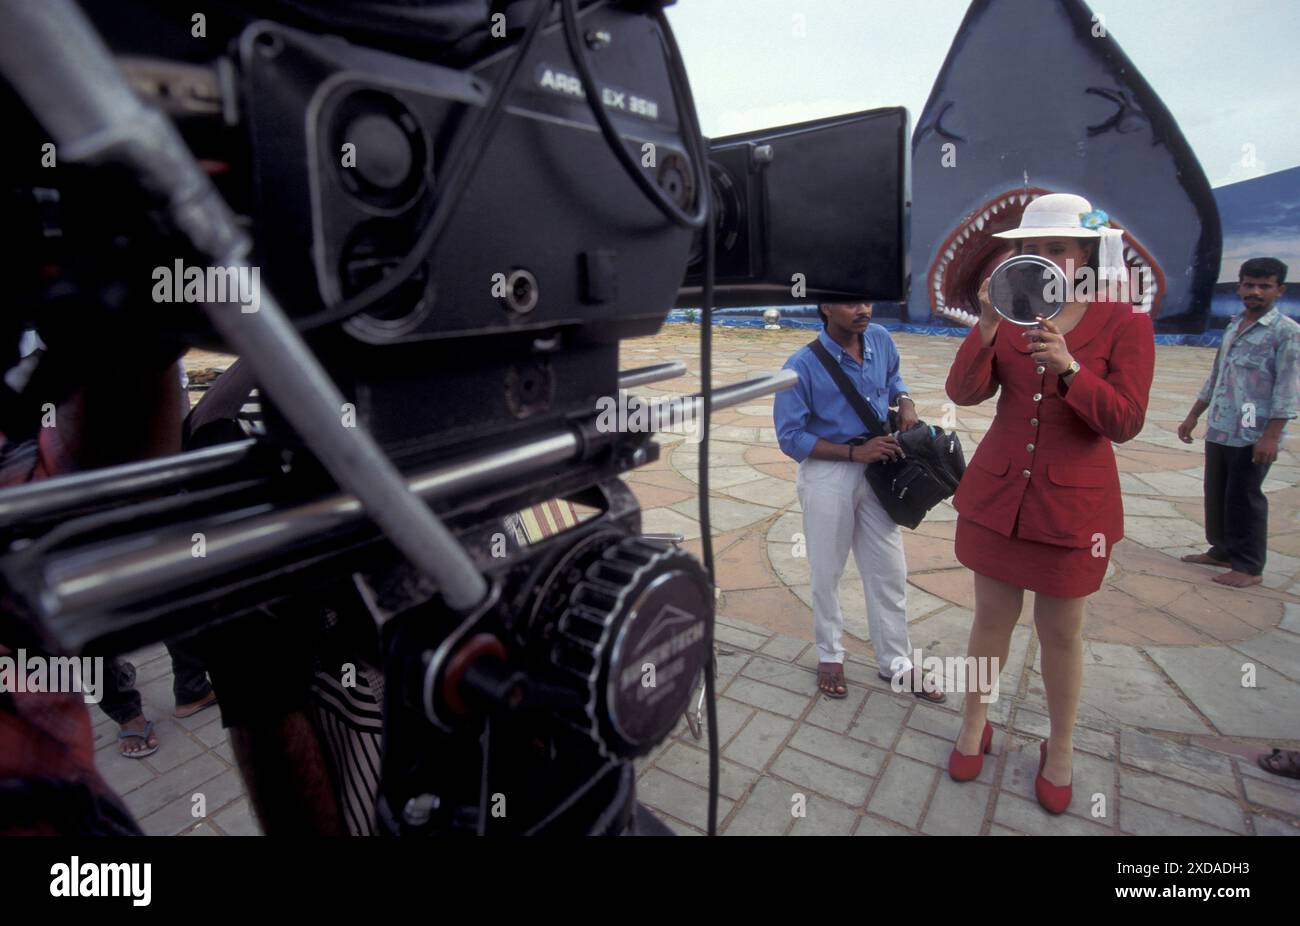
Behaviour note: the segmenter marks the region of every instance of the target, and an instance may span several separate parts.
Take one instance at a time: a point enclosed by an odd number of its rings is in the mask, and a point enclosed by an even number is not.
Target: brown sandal
[[[848,693],[844,677],[842,664],[832,663],[820,663],[818,669],[817,678],[819,690],[829,698],[838,699],[846,698]],[[822,668],[828,666],[832,668]]]
[[[1285,751],[1275,748],[1268,754],[1261,754],[1257,756],[1257,764],[1266,771],[1284,777],[1300,779],[1300,752],[1294,751]]]

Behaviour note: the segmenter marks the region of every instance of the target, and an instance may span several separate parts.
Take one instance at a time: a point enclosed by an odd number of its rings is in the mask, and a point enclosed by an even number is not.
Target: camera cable
[[[715,219],[709,185],[701,183],[696,186],[705,215],[704,234],[704,268],[702,294],[700,345],[701,371],[702,431],[698,463],[699,502],[702,558],[711,586],[716,587],[709,503],[709,443],[712,397],[711,338],[715,264]],[[707,835],[717,835],[717,815],[719,772],[719,745],[716,700],[716,660],[714,646],[716,608],[707,631],[707,655],[704,667],[704,677],[708,739],[709,771]],[[681,98],[680,107],[697,164],[703,164],[705,142],[682,57],[665,13],[661,8],[657,16],[668,47],[671,74]]]
[[[715,249],[714,220],[707,174],[704,140],[680,50],[662,7],[655,14],[667,47],[670,79],[673,86],[674,103],[681,123],[691,159],[697,197],[695,212],[688,215],[648,178],[625,147],[605,109],[577,23],[577,0],[559,0],[562,10],[567,44],[585,89],[588,104],[613,154],[641,190],[671,221],[688,228],[703,229],[705,262],[701,334],[702,430],[698,469],[702,559],[712,587],[716,587],[709,508],[708,453],[712,397],[711,326]],[[719,761],[716,710],[716,688],[713,621],[709,622],[704,672],[709,748],[708,835],[717,834]]]
[[[588,53],[578,29],[577,0],[560,0],[563,16],[565,38],[574,64],[580,75],[590,109],[609,147],[625,171],[650,200],[673,222],[686,228],[699,229],[705,227],[708,210],[708,198],[704,191],[708,178],[704,168],[703,152],[689,91],[671,31],[660,9],[659,18],[670,52],[670,72],[674,89],[674,104],[684,128],[689,127],[686,137],[691,149],[692,170],[696,190],[700,191],[694,213],[687,214],[657,185],[651,180],[628,151],[610,118],[591,69]]]

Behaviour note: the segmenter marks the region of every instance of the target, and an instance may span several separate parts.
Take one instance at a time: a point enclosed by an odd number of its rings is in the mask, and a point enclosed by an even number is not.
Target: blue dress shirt
[[[818,358],[806,345],[793,354],[783,367],[797,371],[799,381],[794,387],[776,393],[774,401],[774,420],[779,447],[787,455],[800,463],[809,456],[819,437],[840,445],[866,433],[865,426]],[[868,401],[882,423],[887,425],[890,400],[907,391],[900,374],[900,357],[888,330],[872,322],[863,335],[863,364],[859,363],[823,330],[817,338],[841,365],[851,382]]]

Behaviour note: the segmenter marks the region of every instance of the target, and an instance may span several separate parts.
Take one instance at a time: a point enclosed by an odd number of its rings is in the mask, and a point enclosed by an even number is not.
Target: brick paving
[[[1117,545],[1104,586],[1088,603],[1083,693],[1076,736],[1074,804],[1063,817],[1048,816],[1033,799],[1033,781],[1047,719],[1029,594],[990,715],[996,727],[992,752],[978,781],[958,785],[947,778],[944,765],[958,724],[959,698],[942,707],[925,704],[878,679],[869,641],[860,580],[851,557],[840,590],[846,621],[848,699],[833,702],[816,693],[808,569],[794,544],[802,520],[793,489],[795,466],[776,447],[769,396],[715,414],[711,436],[711,504],[719,596],[719,730],[722,746],[719,818],[723,834],[856,835],[987,834],[1121,835],[1182,834],[1300,835],[1300,782],[1266,774],[1254,764],[1254,754],[1271,746],[1300,749],[1300,429],[1294,428],[1264,486],[1270,502],[1269,551],[1263,586],[1233,591],[1209,581],[1215,570],[1178,562],[1181,553],[1204,550],[1200,442],[1183,446],[1175,432],[1213,361],[1213,349],[1160,346],[1146,427],[1134,440],[1116,447],[1126,518],[1126,537]],[[132,761],[116,755],[115,726],[96,711],[99,765],[150,834],[244,834],[257,832],[216,710],[174,721],[166,650],[157,646],[135,657],[148,716],[157,720],[162,747],[153,757]],[[972,578],[951,553],[956,512],[945,504],[903,537],[909,565],[908,616],[913,644],[936,656],[964,656],[973,603]],[[704,825],[707,753],[684,725],[638,766],[639,796],[681,834],[699,833]],[[663,434],[661,459],[626,477],[644,507],[643,530],[682,532],[688,549],[699,552],[696,488],[697,445]],[[814,332],[719,328],[715,334],[715,386],[776,370]],[[923,418],[940,421],[945,413],[943,384],[958,339],[897,334],[904,378]],[[623,368],[677,359],[687,362],[689,375],[640,389],[645,396],[698,391],[698,327],[671,324],[653,338],[624,343]],[[991,422],[996,400],[955,412],[968,459]],[[190,369],[223,364],[216,354],[187,357]],[[205,798],[207,816],[194,816],[195,794]],[[1254,686],[1243,685],[1244,665],[1254,671]]]

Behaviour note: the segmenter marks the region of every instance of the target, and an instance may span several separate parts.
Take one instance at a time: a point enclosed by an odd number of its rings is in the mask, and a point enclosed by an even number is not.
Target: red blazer
[[[1069,547],[1090,547],[1102,533],[1107,553],[1123,535],[1123,514],[1118,473],[1111,443],[1132,439],[1143,427],[1154,369],[1154,334],[1150,315],[1133,311],[1130,303],[1092,303],[1078,324],[1064,336],[1068,350],[1081,367],[1068,387],[1053,373],[1034,363],[1021,328],[1002,320],[991,347],[982,347],[978,328],[973,328],[961,345],[946,381],[946,393],[958,406],[978,405],[1002,387],[993,423],[979,445],[952,501],[960,515],[1009,537],[1013,531],[1022,539]]]

